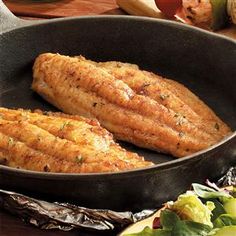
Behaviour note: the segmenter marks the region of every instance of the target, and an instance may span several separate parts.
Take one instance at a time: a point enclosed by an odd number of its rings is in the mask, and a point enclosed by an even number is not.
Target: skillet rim
[[[197,152],[192,154],[185,157],[179,158],[173,160],[158,164],[154,164],[153,166],[124,171],[115,172],[95,173],[60,173],[44,172],[21,169],[0,165],[0,175],[4,171],[11,173],[18,174],[22,174],[26,176],[30,176],[36,178],[46,178],[50,179],[59,178],[69,178],[99,177],[97,176],[105,177],[110,176],[117,177],[126,175],[131,174],[141,174],[144,172],[161,169],[164,170],[176,167],[190,160],[194,160],[218,148],[232,140],[236,139],[236,131],[233,131],[232,133],[224,138],[219,142],[206,149]],[[0,38],[7,34],[20,29],[35,27],[46,24],[51,24],[70,21],[84,21],[105,20],[124,20],[136,22],[150,22],[154,24],[158,23],[166,26],[178,29],[178,28],[182,28],[187,30],[190,32],[196,32],[200,34],[208,35],[213,38],[227,41],[236,45],[236,40],[223,35],[221,35],[199,28],[193,26],[185,25],[181,23],[173,21],[162,19],[150,18],[152,17],[121,15],[95,15],[93,16],[85,16],[73,17],[59,18],[47,20],[32,21],[28,20],[22,20],[16,17],[15,16],[16,20],[21,20],[20,24],[12,28],[0,33]]]

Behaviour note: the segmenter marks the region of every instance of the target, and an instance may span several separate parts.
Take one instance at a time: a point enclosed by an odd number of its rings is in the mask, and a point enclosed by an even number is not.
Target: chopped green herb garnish
[[[164,101],[167,97],[168,99],[169,95],[161,94],[160,96],[161,100],[163,100]]]
[[[50,166],[47,164],[46,164],[43,169],[45,173],[46,172],[50,172]]]
[[[66,126],[70,124],[70,121],[67,121],[65,122],[61,125],[60,130],[63,130]]]
[[[9,137],[8,144],[9,145],[13,145],[14,141],[13,138]]]
[[[82,156],[77,156],[76,155],[75,160],[77,163],[82,164],[84,160]]]
[[[178,122],[177,120],[176,125],[180,125],[180,127],[183,123],[184,125],[184,121],[185,122],[183,117],[181,117],[183,116],[179,117]]]
[[[144,88],[150,86],[150,83],[144,83],[142,86],[142,88]]]
[[[214,126],[217,131],[218,129],[219,131],[220,127],[218,123],[215,123],[215,126]]]

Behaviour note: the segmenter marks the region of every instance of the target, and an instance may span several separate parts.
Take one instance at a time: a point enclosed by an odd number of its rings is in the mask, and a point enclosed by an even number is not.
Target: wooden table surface
[[[2,0],[12,12],[18,16],[30,17],[45,18],[67,17],[70,16],[95,15],[98,14],[125,14],[118,6],[116,3],[116,0],[19,0],[21,1],[15,0]]]
[[[15,0],[5,0],[4,2],[13,13],[18,16],[22,18],[34,19],[43,18],[50,18],[72,16],[92,15],[101,14],[126,14],[117,5],[115,0],[23,0],[19,1]],[[40,230],[33,226],[26,224],[16,217],[11,215],[4,211],[0,211],[0,236],[18,236],[22,235],[33,236],[72,236],[79,235],[81,236],[98,235],[98,233],[93,234],[86,232],[81,233],[80,231],[63,232],[58,230]],[[222,31],[222,33],[231,36],[236,36],[236,27],[232,25],[232,29],[229,34],[228,29]],[[108,235],[115,235],[115,233],[112,233]],[[107,235],[106,233],[101,235]]]

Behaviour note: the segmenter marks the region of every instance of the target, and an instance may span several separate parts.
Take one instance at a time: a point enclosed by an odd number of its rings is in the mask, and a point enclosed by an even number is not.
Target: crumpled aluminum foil
[[[144,210],[135,214],[129,211],[123,212],[118,212],[109,210],[97,209],[91,209],[77,206],[66,203],[60,203],[56,202],[52,203],[28,197],[24,195],[13,192],[2,190],[0,190],[0,207],[20,217],[26,222],[30,223],[42,229],[58,229],[66,231],[76,228],[90,229],[94,230],[103,231],[118,229],[150,216],[155,210]],[[236,187],[236,167],[232,167],[216,184],[215,187],[220,187],[232,185]]]
[[[91,209],[77,206],[66,203],[58,203],[56,202],[52,203],[28,197],[24,195],[13,192],[2,190],[0,190],[0,207],[20,217],[26,222],[34,225],[42,229],[58,229],[62,230],[67,231],[71,230],[75,228],[80,228],[97,230],[101,231],[108,230],[112,230],[115,228],[120,228],[132,223],[136,222],[136,221],[147,217],[154,212],[151,210],[145,210],[141,212],[134,214],[128,211],[126,212],[118,212],[109,210],[97,209]]]
[[[229,186],[236,186],[236,165],[235,167],[231,167],[224,176],[219,179],[216,184],[218,184],[216,185],[220,187]]]

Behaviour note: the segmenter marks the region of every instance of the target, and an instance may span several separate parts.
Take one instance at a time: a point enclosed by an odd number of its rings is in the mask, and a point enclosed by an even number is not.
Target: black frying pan
[[[0,105],[5,107],[38,108],[46,110],[56,110],[43,100],[30,89],[32,78],[32,64],[37,55],[44,52],[57,52],[68,55],[77,55],[81,54],[91,59],[101,61],[114,60],[135,63],[146,69],[176,80],[184,84],[199,96],[227,123],[235,130],[236,124],[236,42],[221,36],[191,27],[169,21],[138,17],[120,16],[102,16],[59,19],[40,22],[23,21],[13,16],[0,1],[1,26],[0,39]],[[146,159],[151,160],[158,164],[153,167],[144,169],[118,173],[98,174],[64,174],[42,173],[22,170],[1,166],[0,187],[10,190],[16,190],[39,197],[45,197],[59,201],[63,200],[70,201],[83,206],[121,210],[135,210],[157,206],[169,199],[174,199],[179,194],[189,188],[192,182],[202,182],[207,178],[213,179],[223,174],[228,168],[236,163],[236,133],[234,133],[213,147],[184,158],[176,160],[170,156],[160,154],[125,144],[128,149],[136,151],[144,155]]]

